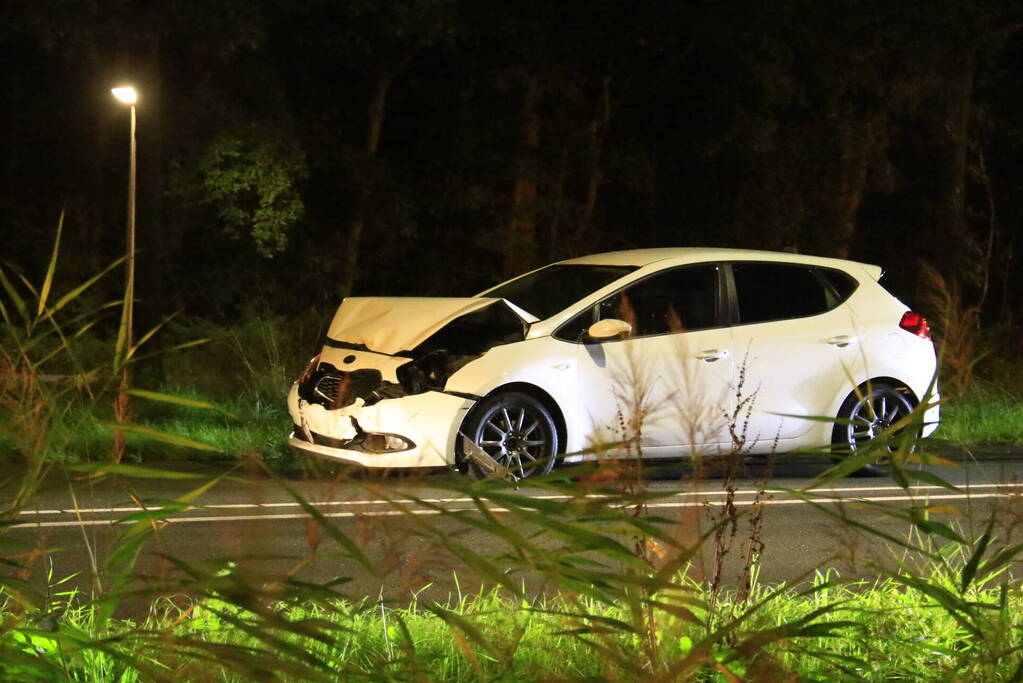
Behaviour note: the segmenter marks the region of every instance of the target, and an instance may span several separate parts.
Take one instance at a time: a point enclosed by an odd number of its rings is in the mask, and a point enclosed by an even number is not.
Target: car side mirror
[[[619,319],[608,318],[597,322],[590,326],[587,331],[588,338],[593,341],[605,341],[616,337],[629,335],[632,331],[632,326],[628,323]]]

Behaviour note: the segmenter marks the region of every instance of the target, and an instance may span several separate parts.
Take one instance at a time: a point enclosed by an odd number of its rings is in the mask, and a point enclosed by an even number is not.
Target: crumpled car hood
[[[328,336],[331,340],[364,347],[370,351],[390,355],[411,351],[453,320],[481,310],[503,300],[494,298],[469,297],[457,298],[423,297],[349,297],[343,300],[328,329]],[[509,304],[510,308],[527,322],[536,321],[529,314]]]

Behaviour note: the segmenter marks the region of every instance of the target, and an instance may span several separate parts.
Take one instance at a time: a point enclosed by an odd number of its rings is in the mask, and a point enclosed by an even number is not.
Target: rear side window
[[[736,291],[739,324],[746,324],[811,316],[827,311],[835,305],[834,296],[830,297],[824,282],[816,276],[812,268],[795,264],[763,263],[732,263]]]

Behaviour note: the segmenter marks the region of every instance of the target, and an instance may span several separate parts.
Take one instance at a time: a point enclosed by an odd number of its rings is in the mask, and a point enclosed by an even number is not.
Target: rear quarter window
[[[831,268],[817,268],[818,275],[821,275],[834,291],[835,294],[838,298],[836,305],[845,301],[852,295],[859,285],[858,281],[850,275],[840,270]]]

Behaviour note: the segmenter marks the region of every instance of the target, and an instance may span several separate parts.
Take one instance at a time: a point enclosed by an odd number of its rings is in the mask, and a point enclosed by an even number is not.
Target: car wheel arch
[[[559,448],[563,453],[566,444],[567,432],[567,427],[564,415],[560,407],[554,399],[548,392],[536,385],[524,382],[513,382],[497,386],[479,399],[476,404],[478,406],[486,399],[499,394],[512,392],[526,394],[536,399],[549,411],[557,429]],[[463,431],[465,426],[473,418],[476,406],[466,412],[459,427],[459,434]]]
[[[850,391],[844,396],[839,404],[840,407],[852,396],[865,391],[868,386],[880,384],[891,386],[895,390],[905,394],[915,408],[920,402],[919,398],[912,389],[907,382],[890,376],[876,376],[859,383],[856,388]]]

